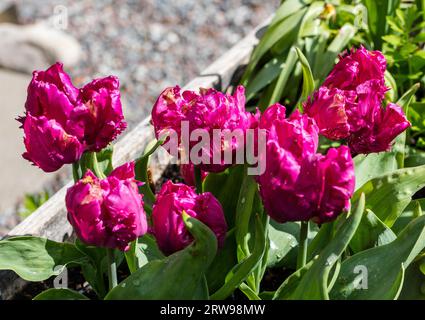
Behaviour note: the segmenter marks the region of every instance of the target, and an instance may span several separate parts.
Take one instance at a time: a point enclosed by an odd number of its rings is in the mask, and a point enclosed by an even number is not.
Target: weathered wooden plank
[[[32,235],[44,237],[57,241],[63,241],[70,237],[72,229],[66,218],[66,211],[64,202],[66,191],[73,183],[69,182],[31,215],[9,232],[8,236],[25,235]],[[197,90],[201,87],[214,87],[222,89],[228,86],[236,69],[242,64],[247,62],[253,48],[258,41],[257,32],[268,24],[271,18],[265,21],[229,50],[202,72],[200,76],[189,82],[183,89],[193,90]],[[154,138],[153,130],[150,124],[150,117],[149,116],[117,142],[113,159],[114,165],[118,165],[135,158],[142,153],[147,144]],[[5,299],[10,299],[15,292],[24,286],[25,282],[18,278],[13,272],[5,271],[0,271],[0,298]]]

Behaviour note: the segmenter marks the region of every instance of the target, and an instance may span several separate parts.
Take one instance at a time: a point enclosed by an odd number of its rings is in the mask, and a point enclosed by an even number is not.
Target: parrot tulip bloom
[[[67,190],[66,199],[66,205],[68,212],[68,219],[80,239],[87,244],[101,247],[114,248],[124,251],[128,250],[129,246],[129,242],[133,241],[147,232],[147,220],[143,208],[143,201],[141,196],[138,191],[137,181],[134,178],[134,161],[123,165],[113,170],[107,178],[100,180],[89,170],[86,173],[83,178],[73,186]]]
[[[152,216],[153,232],[156,238],[159,248],[167,255],[183,249],[193,241],[191,234],[186,230],[182,216],[183,210],[189,215],[199,220],[209,227],[216,235],[219,247],[223,246],[227,230],[227,226],[222,207],[218,200],[210,193],[208,192],[197,195],[193,188],[181,183],[174,183],[167,181],[163,186],[157,197],[156,201],[153,207]]]
[[[407,128],[411,125],[400,107],[391,103],[386,107],[382,106],[386,89],[384,76],[386,64],[384,56],[378,51],[369,51],[361,47],[341,58],[327,78],[324,83],[304,105],[304,110],[306,114],[315,119],[322,135],[331,140],[346,139],[352,152],[365,154],[390,150],[392,141]]]
[[[125,129],[126,125],[123,118],[119,89],[119,83],[116,77],[110,77],[94,80],[81,89],[74,87],[68,74],[64,72],[62,64],[56,63],[45,71],[35,71],[28,88],[27,98],[25,106],[26,114],[18,119],[23,125],[26,150],[22,157],[32,162],[46,172],[56,171],[65,164],[69,164],[78,161],[84,151],[99,151],[106,146],[119,134]]]
[[[337,88],[341,90],[356,90],[357,86],[369,80],[379,80],[381,87],[381,94],[384,94],[387,89],[385,86],[384,74],[386,70],[386,59],[380,51],[370,51],[361,46],[357,49],[353,48],[350,52],[347,52],[341,56],[339,62],[334,67],[326,79],[323,85],[329,88]]]
[[[84,140],[88,150],[97,152],[101,150],[117,137],[126,127],[126,123],[123,115],[119,89],[119,79],[113,76],[94,80],[82,88],[81,93],[82,104],[78,107],[74,109],[73,120],[81,121],[84,126]]]
[[[190,186],[195,186],[195,174],[194,165],[192,164],[181,164],[180,167],[180,173],[186,184]],[[208,174],[207,172],[203,171],[201,171],[201,176],[202,182]]]
[[[267,130],[266,161],[266,172],[256,178],[260,186],[260,193],[267,213],[276,221],[282,223],[289,221],[305,221],[312,220],[318,223],[332,221],[343,211],[349,209],[349,201],[353,193],[355,184],[354,165],[348,148],[344,146],[336,149],[330,149],[326,155],[317,153],[319,128],[312,119],[295,111],[289,118],[285,118],[285,108],[279,104],[275,104],[267,109],[260,119],[259,128]]]
[[[79,136],[74,134],[77,130],[70,125],[69,121],[70,115],[78,101],[79,90],[73,86],[69,77],[63,70],[62,65],[57,63],[45,71],[34,71],[33,78],[29,85],[27,99],[25,106],[26,110],[26,115],[18,120],[23,124],[24,134],[24,143],[26,147],[26,151],[23,155],[24,158],[32,162],[46,172],[52,172],[57,170],[65,164],[73,163],[79,159],[84,149],[84,142],[81,141]]]
[[[185,150],[189,154],[191,150],[198,142],[189,138],[195,130],[200,129],[204,130],[209,137],[214,137],[213,131],[217,129],[221,130],[217,145],[210,139],[206,145],[202,149],[202,153],[206,155],[207,161],[202,161],[199,165],[202,170],[209,172],[219,172],[223,171],[230,166],[235,163],[235,155],[237,150],[241,150],[244,146],[245,139],[244,135],[246,130],[252,127],[255,121],[255,117],[250,113],[245,110],[245,90],[243,86],[238,86],[234,95],[224,94],[213,89],[201,89],[199,94],[192,91],[187,91],[181,92],[180,88],[177,86],[173,88],[168,88],[163,91],[158,98],[152,110],[152,123],[154,127],[157,138],[170,129],[177,133],[180,142],[183,140],[189,141],[189,150]],[[225,162],[223,155],[218,162],[213,156],[214,153],[224,154],[226,151],[232,155],[231,163]],[[241,134],[242,138],[241,140],[233,138],[228,143],[225,139],[226,132],[237,132]],[[182,129],[182,122],[187,122],[189,132],[185,133]]]

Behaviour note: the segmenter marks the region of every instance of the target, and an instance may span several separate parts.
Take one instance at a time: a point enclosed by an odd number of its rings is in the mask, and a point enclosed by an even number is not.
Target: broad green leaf
[[[145,265],[149,262],[155,260],[160,260],[165,257],[158,247],[155,238],[150,234],[146,234],[136,240],[132,242],[131,247],[125,254],[126,259],[129,265],[129,268],[132,273],[136,271]]]
[[[383,174],[390,173],[397,169],[397,163],[395,153],[391,152],[382,152],[380,153],[373,153],[366,155],[361,154],[354,157],[356,184],[355,190],[359,189],[366,182]]]
[[[358,228],[350,243],[350,247],[355,254],[359,252],[373,247],[387,244],[395,240],[397,237],[392,230],[388,227],[370,210],[366,210],[363,215],[362,219]]]
[[[301,24],[301,22],[308,8],[303,8],[298,10],[292,14],[281,20],[271,25],[261,39],[259,43],[254,50],[251,56],[250,61],[243,77],[241,83],[246,86],[251,75],[257,66],[258,63],[265,53],[271,49],[278,41],[282,41],[282,39],[291,40],[291,41],[288,41],[288,49],[293,40],[298,34],[298,30]]]
[[[391,173],[382,175],[372,179],[367,182],[360,188],[356,191],[353,197],[353,203],[357,200],[361,193],[365,193],[367,200],[366,207],[372,211],[383,222],[390,228],[406,207],[410,202],[413,195],[425,186],[425,165],[413,168],[399,169]]]
[[[405,167],[414,167],[418,166],[423,165],[425,164],[425,152],[417,149],[415,148],[408,148],[405,160]]]
[[[421,216],[410,223],[394,241],[388,244],[363,251],[352,256],[342,263],[340,274],[330,294],[331,298],[336,299],[396,299],[400,291],[404,273],[403,269],[408,268],[410,264],[425,246],[425,216]],[[367,285],[367,289],[361,289],[361,287],[365,288]]]
[[[355,209],[342,224],[340,228],[336,231],[335,235],[331,241],[320,253],[318,259],[314,261],[312,265],[306,273],[302,277],[295,290],[289,295],[288,299],[302,300],[323,299],[329,299],[328,290],[328,280],[330,272],[332,268],[347,247],[357,228],[361,220],[363,212],[364,212],[365,200],[364,194],[362,194]]]
[[[391,228],[396,235],[400,234],[405,227],[413,220],[418,217],[422,215],[422,211],[425,210],[425,199],[418,199],[410,202],[403,212],[399,217]]]
[[[285,67],[285,61],[284,57],[280,57],[271,60],[267,63],[263,67],[248,84],[246,88],[246,96],[248,101],[259,91],[269,84],[275,79],[276,79]]]
[[[203,183],[203,190],[206,192],[210,192],[218,199],[222,206],[225,214],[228,227],[229,230],[233,228],[235,224],[235,215],[238,199],[239,191],[242,184],[244,173],[244,165],[239,165],[230,168],[221,173],[209,173]]]
[[[269,225],[269,240],[268,263],[268,267],[276,267],[281,266],[282,260],[286,257],[288,253],[294,250],[294,255],[298,244],[298,238],[294,235],[298,232],[299,234],[299,225],[295,223],[278,224],[272,220]],[[286,228],[291,226],[295,229],[291,232],[285,232]]]
[[[208,227],[198,220],[190,217],[183,211],[183,219],[187,228],[194,238],[194,242],[189,246],[161,260],[152,260],[123,281],[116,287],[109,292],[105,299],[110,300],[133,299],[133,300],[146,299],[189,299],[198,298],[201,292],[205,293],[205,279],[204,275],[211,263],[217,251],[217,240],[214,234]]]
[[[286,86],[289,78],[292,73],[296,63],[296,53],[295,48],[291,47],[287,56],[284,67],[281,72],[278,78],[276,84],[272,88],[272,93],[266,105],[260,104],[261,111],[263,111],[269,106],[279,101]]]
[[[276,12],[270,25],[274,25],[279,22],[291,15],[302,9],[310,3],[313,1],[311,0],[287,0],[282,2],[282,3]]]
[[[362,0],[367,9],[367,13],[368,25],[370,33],[374,42],[374,49],[382,50],[382,36],[388,33],[387,16],[391,16],[395,13],[395,9],[399,7],[400,0]]]
[[[39,294],[35,297],[34,296],[33,300],[89,300],[87,297],[80,293],[73,290],[64,288],[58,289],[53,288],[44,291]]]
[[[313,73],[316,77],[316,79],[323,80],[324,76],[325,78],[331,70],[335,63],[335,61],[338,56],[348,44],[356,32],[356,28],[350,24],[347,23],[342,26],[335,37],[329,45],[327,49],[324,53],[317,55],[315,63],[313,68],[314,72]]]
[[[425,300],[425,275],[420,269],[421,264],[425,263],[425,259],[421,258],[416,260],[412,263],[409,266],[405,271],[405,274],[403,287],[398,300]]]
[[[276,291],[273,297],[273,300],[288,300],[291,294],[295,291],[303,277],[312,266],[315,261],[316,261],[318,257],[315,257],[303,267],[297,270],[293,273],[287,278],[285,280],[279,287]]]
[[[223,249],[219,249],[215,258],[211,264],[206,274],[208,286],[210,293],[216,292],[220,288],[224,285],[226,276],[229,271],[238,263],[236,255],[236,243],[234,229],[227,234]]]
[[[302,92],[300,100],[303,101],[307,99],[314,90],[315,88],[314,80],[310,66],[307,60],[302,52],[299,48],[295,48],[296,50],[297,55],[302,67],[303,77],[303,81]]]
[[[62,243],[56,242],[43,238],[28,236],[15,237],[0,241],[0,270],[12,270],[25,280],[30,281],[42,281],[47,279],[52,276],[60,274],[67,265],[87,263],[87,259],[84,254],[77,249],[72,243]]]
[[[235,289],[239,287],[242,283],[254,270],[261,262],[265,250],[266,242],[264,231],[261,221],[259,217],[256,217],[256,222],[255,243],[254,248],[251,254],[242,261],[235,266],[227,275],[225,280],[225,284],[218,290],[210,296],[210,299],[215,300],[219,300],[226,299]]]
[[[308,246],[308,250],[307,261],[308,261],[320,253],[332,239],[334,235],[335,227],[335,221],[327,223],[323,224],[322,224],[318,232],[311,242]]]

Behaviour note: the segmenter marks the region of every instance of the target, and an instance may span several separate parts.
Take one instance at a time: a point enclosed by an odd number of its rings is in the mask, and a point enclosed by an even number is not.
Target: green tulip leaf
[[[85,255],[80,251],[72,243],[60,243],[43,238],[28,236],[15,237],[0,241],[0,270],[12,270],[25,280],[30,281],[43,281],[55,275],[59,275],[67,265],[87,263],[88,261]]]
[[[288,297],[288,299],[303,300],[329,299],[328,291],[329,275],[333,267],[348,245],[356,230],[360,223],[364,211],[365,203],[365,197],[362,193],[355,209],[342,223],[340,227],[336,232],[332,240],[321,252],[317,260],[315,260],[309,269],[301,278],[297,286]]]
[[[212,262],[217,252],[217,239],[213,232],[205,225],[197,219],[192,218],[183,212],[183,217],[186,227],[194,238],[194,242],[189,246],[161,260],[152,260],[132,274],[109,292],[105,299],[110,300],[132,299],[133,300],[145,299],[149,300],[164,299],[198,299],[207,297],[208,293],[206,287],[204,274]]]
[[[64,288],[58,289],[53,288],[44,291],[39,294],[35,297],[34,296],[33,300],[88,300],[88,298],[82,294],[73,290],[68,289]]]
[[[342,263],[340,274],[330,294],[331,298],[336,299],[396,299],[399,295],[404,274],[404,269],[409,267],[410,264],[425,246],[425,216],[420,216],[410,223],[400,234],[397,239],[390,243],[385,245],[369,249],[358,253],[350,257]]]
[[[146,234],[131,243],[130,249],[125,253],[125,257],[129,266],[130,272],[132,273],[136,271],[145,265],[149,262],[155,260],[160,260],[164,258],[163,254],[160,250],[154,237],[150,234]]]
[[[388,227],[370,210],[366,210],[363,216],[359,226],[357,230],[350,243],[350,247],[353,251],[355,253],[371,248],[387,244],[395,240],[397,237],[393,231]]]
[[[368,181],[360,188],[355,192],[352,201],[356,202],[361,193],[365,193],[367,200],[366,207],[372,211],[384,223],[389,227],[391,227],[407,206],[416,192],[425,186],[425,165],[412,168],[399,169],[391,173],[381,175]]]
[[[251,254],[232,268],[232,270],[226,275],[225,284],[218,290],[210,296],[210,299],[215,300],[222,300],[227,298],[235,289],[239,287],[242,283],[255,269],[261,262],[265,250],[266,244],[266,238],[260,217],[257,216],[256,219],[255,242],[254,248]]]

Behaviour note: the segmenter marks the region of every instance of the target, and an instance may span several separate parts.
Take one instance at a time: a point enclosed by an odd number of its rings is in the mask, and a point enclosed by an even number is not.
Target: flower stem
[[[194,166],[194,170],[195,180],[196,190],[198,194],[201,194],[203,192],[202,187],[202,183],[201,168],[200,170],[199,166]]]
[[[97,156],[95,152],[92,152],[91,155],[91,166],[95,174],[99,179],[103,179],[107,177],[105,175],[99,167],[98,161],[97,160]]]
[[[73,178],[74,182],[76,182],[80,179],[79,172],[79,161],[72,163],[72,168]]]
[[[109,248],[107,249],[108,269],[109,289],[111,290],[115,287],[117,286],[117,269],[115,260],[114,255],[114,250]]]
[[[297,266],[297,270],[305,266],[307,258],[308,238],[309,222],[307,221],[301,221],[298,252]]]

